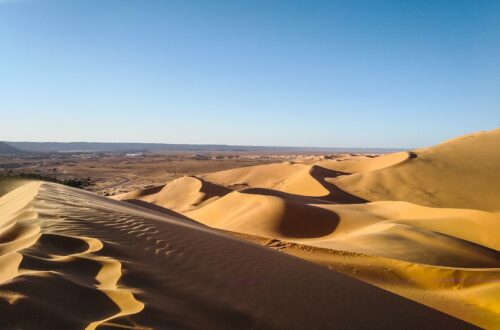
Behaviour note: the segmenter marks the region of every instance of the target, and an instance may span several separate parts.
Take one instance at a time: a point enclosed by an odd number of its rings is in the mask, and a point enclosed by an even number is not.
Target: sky
[[[500,124],[500,1],[473,0],[339,1],[300,0],[231,1],[49,0],[0,0],[0,141],[89,141],[337,147],[386,147],[403,148],[427,146],[467,133],[498,128]]]

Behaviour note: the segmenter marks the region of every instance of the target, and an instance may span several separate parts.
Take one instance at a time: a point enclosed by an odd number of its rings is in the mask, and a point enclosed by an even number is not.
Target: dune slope
[[[344,275],[215,231],[136,206],[104,198],[78,190],[54,184],[32,182],[0,198],[0,307],[2,328],[129,328],[216,329],[253,328],[266,329],[343,328],[422,328],[426,327],[471,328],[468,324],[439,312]]]
[[[500,129],[473,134],[429,148],[380,156],[356,156],[305,163],[288,163],[264,165],[224,171],[188,178],[190,185],[172,183],[171,194],[162,198],[153,193],[141,198],[142,192],[135,192],[134,198],[180,212],[184,216],[200,223],[331,268],[485,328],[500,327],[499,283],[500,267],[500,147]],[[209,185],[217,188],[218,194],[200,194],[201,187]]]
[[[357,173],[351,175],[334,178],[328,181],[345,191],[370,201],[389,200],[395,200],[406,201],[426,206],[441,207],[478,209],[493,212],[500,212],[500,128],[493,131],[477,133],[451,140],[430,148],[415,150],[412,157],[404,161],[381,169]]]

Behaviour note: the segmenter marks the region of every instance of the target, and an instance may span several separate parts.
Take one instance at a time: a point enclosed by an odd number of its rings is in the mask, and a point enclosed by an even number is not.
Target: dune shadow
[[[103,292],[96,289],[90,285],[84,285],[57,272],[52,272],[41,276],[27,275],[21,276],[2,285],[0,289],[25,298],[17,300],[15,304],[11,304],[6,300],[0,299],[0,311],[2,317],[0,322],[2,329],[82,329],[88,325],[88,320],[98,320],[121,312],[115,303]]]
[[[219,196],[221,197],[228,194],[233,191],[233,189],[207,181],[199,177],[195,176],[192,177],[198,180],[202,183],[202,188],[201,186],[200,192],[204,193],[208,196],[212,197],[215,196]]]
[[[342,175],[349,175],[349,173],[327,169],[316,165],[311,167],[310,175],[327,190],[329,191],[329,194],[321,197],[321,199],[341,204],[357,204],[366,203],[369,201],[349,193],[344,191],[333,184],[324,180],[327,178],[335,178]]]
[[[289,203],[286,204],[285,212],[279,226],[279,232],[285,236],[295,238],[317,238],[329,235],[335,231],[339,223],[340,219],[338,215],[334,212],[313,206],[294,203]]]
[[[240,193],[262,195],[269,196],[278,197],[291,202],[303,204],[334,204],[333,202],[323,199],[323,197],[316,197],[287,193],[282,191],[265,188],[246,188],[248,189],[239,190]]]
[[[35,245],[36,249],[34,250],[44,251],[45,254],[50,255],[67,255],[69,250],[73,254],[82,253],[89,249],[89,244],[85,241],[79,238],[75,237],[56,234],[50,234],[46,233],[41,236],[40,237]]]
[[[349,173],[331,170],[318,166],[312,166],[311,173],[310,171],[311,176],[329,192],[328,195],[320,196],[310,196],[294,194],[284,192],[267,188],[248,188],[238,191],[241,193],[255,194],[279,197],[288,201],[305,204],[356,204],[367,203],[369,201],[344,191],[333,184],[326,181],[325,178],[334,178],[343,175],[349,175]]]
[[[126,199],[122,201],[151,210],[160,213],[167,216],[176,218],[177,219],[186,221],[192,224],[201,225],[199,226],[204,226],[204,225],[190,218],[185,216],[182,214],[155,204],[136,199]]]
[[[241,193],[278,197],[284,200],[286,204],[284,213],[281,217],[281,221],[277,230],[284,236],[296,238],[315,238],[325,236],[334,232],[338,225],[340,218],[335,212],[311,205],[309,204],[332,204],[332,202],[326,201],[312,197],[292,194],[270,189],[260,188],[250,188],[239,191]]]
[[[158,186],[147,188],[139,192],[138,197],[142,197],[158,193],[165,187],[165,185],[161,185],[159,186]]]

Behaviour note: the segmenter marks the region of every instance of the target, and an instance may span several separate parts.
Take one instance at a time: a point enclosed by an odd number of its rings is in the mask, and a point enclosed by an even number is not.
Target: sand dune
[[[409,152],[399,152],[397,153],[383,155],[378,157],[358,156],[340,160],[327,160],[315,162],[316,165],[329,169],[350,174],[355,173],[364,172],[381,169],[401,163],[414,156],[414,154]]]
[[[111,200],[78,190],[53,184],[35,182],[24,185],[0,199],[1,257],[0,307],[2,328],[137,328],[195,328],[199,329],[270,328],[296,329],[313,328],[380,328],[413,326],[419,328],[431,326],[454,328],[469,328],[467,324],[434,310],[341,274],[218,232],[139,207]]]
[[[205,202],[210,201],[231,192],[230,189],[193,177],[183,177],[172,181],[168,185],[142,190],[138,190],[113,197],[120,200],[140,200],[161,206],[177,212],[187,211],[195,207],[200,206]]]
[[[367,282],[420,303],[473,323],[484,328],[491,329],[498,328],[500,311],[500,306],[497,298],[500,293],[500,284],[497,280],[500,276],[500,268],[472,268],[446,267],[407,262],[383,257],[337,250],[324,249],[281,241],[271,240],[265,240],[258,238],[260,243],[287,253],[319,264]],[[251,240],[256,238],[244,237]]]
[[[500,294],[498,279],[500,272],[500,208],[500,129],[451,140],[434,147],[376,157],[361,156],[304,163],[287,163],[257,166],[218,172],[184,179],[188,184],[174,181],[161,190],[169,194],[136,192],[118,199],[135,198],[177,211],[186,217],[211,227],[222,229],[240,237],[326,266],[482,327],[493,328],[500,327],[500,306],[497,298]]]
[[[200,177],[204,180],[233,189],[250,188],[250,187],[267,188],[292,194],[315,196],[319,197],[330,193],[321,183],[316,180],[311,173],[312,169],[311,165],[289,163],[287,162],[278,164],[262,165],[229,170],[208,174]]]
[[[492,131],[473,134],[451,140],[437,146],[413,151],[414,157],[391,166],[376,170],[358,173],[328,180],[345,191],[370,201],[383,200],[398,200],[411,202],[422,205],[438,207],[463,208],[477,209],[494,212],[500,212],[500,149],[500,128]]]

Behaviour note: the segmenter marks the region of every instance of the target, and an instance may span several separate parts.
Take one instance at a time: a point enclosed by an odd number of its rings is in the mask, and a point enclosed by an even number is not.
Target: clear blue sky
[[[416,147],[428,145],[465,133],[496,128],[500,123],[500,1],[467,0],[434,1],[321,1],[305,0],[227,1],[205,0],[200,1],[80,0],[0,0],[0,141],[99,141],[122,142],[209,143],[260,145],[375,147]]]

